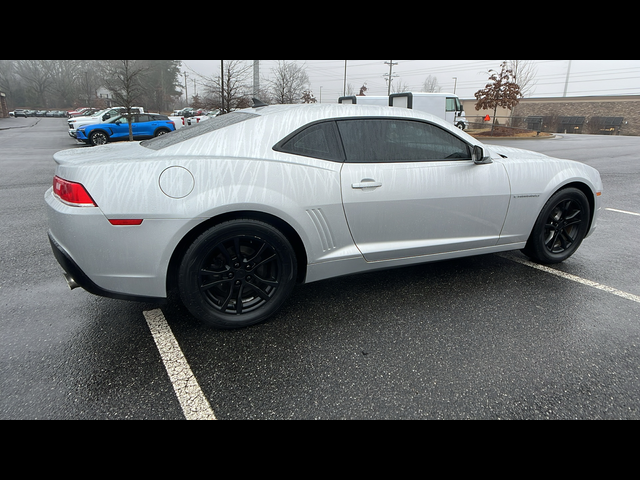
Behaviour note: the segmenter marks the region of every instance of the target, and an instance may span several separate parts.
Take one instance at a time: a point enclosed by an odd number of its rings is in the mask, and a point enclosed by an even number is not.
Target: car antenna
[[[256,108],[260,107],[269,106],[257,98],[252,98],[253,102],[252,108]]]

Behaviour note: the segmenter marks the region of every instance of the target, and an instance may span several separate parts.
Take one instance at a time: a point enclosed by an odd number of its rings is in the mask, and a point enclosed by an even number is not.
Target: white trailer
[[[395,93],[390,95],[388,105],[398,107],[409,108],[422,111],[433,114],[451,123],[461,129],[465,129],[468,125],[462,105],[457,95],[450,93],[402,92],[404,93]]]
[[[389,96],[343,96],[338,99],[338,103],[345,104],[375,105],[382,106],[389,106]]]

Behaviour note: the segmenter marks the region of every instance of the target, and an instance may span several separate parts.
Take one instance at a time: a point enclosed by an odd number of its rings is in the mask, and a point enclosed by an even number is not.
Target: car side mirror
[[[472,160],[473,160],[475,164],[487,164],[492,163],[491,157],[487,156],[484,155],[484,151],[482,147],[476,145],[476,146],[473,147],[472,156]]]

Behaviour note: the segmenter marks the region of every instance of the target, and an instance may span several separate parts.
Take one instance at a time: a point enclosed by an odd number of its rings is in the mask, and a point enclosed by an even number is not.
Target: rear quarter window
[[[281,152],[332,161],[340,162],[345,161],[336,126],[334,121],[321,121],[304,126],[289,135],[276,144],[273,149]]]

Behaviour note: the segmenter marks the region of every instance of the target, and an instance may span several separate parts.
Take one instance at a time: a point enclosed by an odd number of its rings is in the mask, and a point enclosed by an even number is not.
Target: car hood
[[[496,145],[486,144],[490,151],[501,156],[502,158],[522,160],[525,159],[536,159],[553,158],[541,153],[523,149]]]

